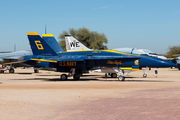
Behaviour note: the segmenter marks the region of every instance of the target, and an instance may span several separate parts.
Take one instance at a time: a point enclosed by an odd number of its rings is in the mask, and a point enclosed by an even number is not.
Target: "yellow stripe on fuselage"
[[[80,50],[76,50],[78,51],[73,51],[59,52],[56,53],[63,53],[76,52],[81,52],[92,51],[94,53],[100,53],[102,51],[114,53],[122,54],[127,55],[140,56],[144,57],[148,57],[150,56],[146,56],[137,54],[133,54],[121,52],[114,50],[82,50],[84,51]]]
[[[43,62],[50,62],[57,63],[57,61],[54,61],[42,59],[29,59],[32,60],[36,61],[40,62],[38,61]]]
[[[66,51],[69,52],[82,52],[91,51],[95,53],[98,53],[102,51],[107,52],[115,53],[122,54],[130,55],[134,55],[134,54],[125,53],[113,50],[79,50],[75,51]],[[135,55],[137,56],[138,56],[140,55]],[[65,52],[64,51],[64,53],[65,53]]]
[[[124,70],[130,70],[135,71],[139,71],[138,67],[136,70],[136,68],[128,67],[122,67],[119,69]]]
[[[42,34],[42,37],[55,37],[51,34]]]
[[[132,68],[130,67],[121,67],[122,70],[132,70]]]
[[[27,35],[40,35],[36,32],[27,32]]]

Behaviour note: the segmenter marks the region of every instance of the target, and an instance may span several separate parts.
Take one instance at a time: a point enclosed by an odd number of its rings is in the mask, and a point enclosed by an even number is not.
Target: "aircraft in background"
[[[166,57],[162,55],[151,51],[147,49],[143,49],[129,48],[118,48],[116,49],[112,49],[115,50],[127,53],[133,54],[146,55],[159,58],[166,60],[168,59]]]
[[[176,58],[168,58],[169,60],[170,61],[178,65],[177,66],[178,70],[180,70],[180,54],[177,54],[173,56],[179,56]]]
[[[31,32],[27,33],[30,43],[33,54],[34,55],[27,55],[21,58],[21,62],[28,65],[49,68],[56,68],[57,72],[68,72],[69,74],[74,76],[72,77],[76,80],[80,79],[80,77],[83,71],[90,70],[97,67],[109,67],[116,68],[118,69],[113,69],[119,74],[118,79],[119,80],[123,80],[125,79],[125,75],[122,70],[121,68],[124,67],[130,67],[135,70],[139,70],[140,67],[144,67],[148,66],[153,67],[171,67],[176,66],[174,63],[164,60],[158,58],[143,56],[136,55],[124,53],[113,50],[88,50],[68,52],[64,52],[55,39],[52,34],[47,34],[43,35],[43,39],[35,32]],[[67,79],[67,75],[62,73],[61,77],[62,81]]]
[[[128,48],[119,48],[117,49],[113,49],[113,50],[125,53],[134,54],[142,56],[148,56],[146,57],[150,56],[159,58],[164,59],[166,59],[166,57],[156,54],[148,50],[144,49]],[[65,35],[66,46],[66,50],[69,52],[70,51],[76,51],[91,50],[85,46],[80,42],[72,36],[68,35]],[[117,73],[116,70],[117,68],[108,67],[104,67],[102,68],[93,70],[92,72],[100,72],[107,73],[113,77],[117,77]],[[121,67],[121,68],[124,72],[128,72],[127,74],[131,71],[133,71],[133,69],[131,68],[124,67],[126,68]],[[144,75],[143,73],[143,77],[147,77],[147,75],[145,71],[145,69],[143,69]],[[151,67],[147,65],[146,67]]]
[[[1,52],[0,55],[0,64],[2,64],[2,69],[0,69],[0,72],[3,73],[4,73],[5,69],[6,70],[8,69],[3,66],[6,66],[8,63],[10,66],[9,73],[14,73],[15,69],[14,71],[14,67],[20,67],[25,66],[19,63],[13,63],[13,64],[10,62],[14,62],[18,61],[19,58],[26,55],[32,55],[32,52],[29,50],[30,51],[26,50],[20,50],[22,51],[8,52]]]

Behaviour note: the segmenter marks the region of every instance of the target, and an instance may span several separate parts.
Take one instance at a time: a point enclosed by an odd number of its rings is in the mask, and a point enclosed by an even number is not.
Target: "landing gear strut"
[[[146,78],[147,76],[145,69],[144,67],[143,69],[143,73],[144,71],[143,77]]]
[[[117,73],[119,73],[118,80],[120,81],[124,81],[125,79],[124,75],[125,77],[124,72],[124,71],[120,69],[119,68],[119,72]]]

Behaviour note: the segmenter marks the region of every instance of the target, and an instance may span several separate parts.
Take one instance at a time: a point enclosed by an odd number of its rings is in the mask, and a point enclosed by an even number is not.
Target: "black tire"
[[[123,76],[119,76],[118,79],[120,81],[124,81],[125,79],[125,77]]]
[[[180,68],[177,69],[180,70]]]
[[[9,73],[14,73],[14,69],[12,67],[9,71]]]
[[[80,78],[80,74],[74,74],[73,76],[74,80],[79,80]]]
[[[34,73],[39,73],[39,70],[35,69],[34,68]]]
[[[67,75],[66,74],[62,74],[60,79],[63,80],[67,80]]]
[[[147,76],[147,74],[143,74],[143,77],[146,78]]]
[[[115,73],[111,73],[111,77],[113,78],[117,78],[117,74]]]

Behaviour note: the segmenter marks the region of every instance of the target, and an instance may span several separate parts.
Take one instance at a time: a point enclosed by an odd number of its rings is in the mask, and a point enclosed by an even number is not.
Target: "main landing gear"
[[[124,81],[125,80],[125,76],[130,73],[124,74],[124,71],[119,68],[118,69],[114,69],[114,71],[117,73],[108,73],[108,75],[109,75],[113,78],[117,78],[117,76],[119,81]]]
[[[118,73],[118,80],[120,81],[124,81],[125,80],[125,76],[129,74],[131,72],[127,72],[125,75],[125,72],[119,68],[119,69],[115,71]]]
[[[73,76],[74,81],[75,80],[79,80],[81,75],[82,75],[82,71],[74,68],[72,69],[71,70],[68,75],[64,74],[61,75],[60,79],[63,80],[67,80],[68,76]]]

